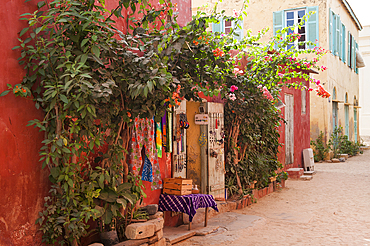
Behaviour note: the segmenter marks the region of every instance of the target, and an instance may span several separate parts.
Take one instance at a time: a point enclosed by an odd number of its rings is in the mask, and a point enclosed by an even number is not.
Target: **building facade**
[[[350,141],[359,141],[358,103],[359,97],[359,71],[356,65],[356,50],[358,50],[359,32],[362,27],[355,14],[346,0],[313,0],[309,1],[299,0],[274,1],[268,0],[251,0],[245,10],[248,14],[243,21],[243,30],[238,30],[239,33],[246,33],[246,29],[250,29],[252,34],[256,34],[264,28],[269,27],[267,34],[261,39],[262,43],[268,41],[279,29],[294,25],[307,13],[315,11],[301,29],[292,30],[302,35],[300,41],[311,41],[329,52],[320,60],[319,65],[329,69],[311,77],[320,80],[325,89],[333,95],[326,99],[318,97],[312,92],[310,98],[311,117],[310,122],[310,136],[312,140],[316,139],[320,132],[323,131],[327,142],[335,127],[342,126],[344,134],[348,135]],[[242,5],[242,1],[226,0],[218,4],[218,11],[225,10],[226,15],[232,15],[234,10],[239,11]],[[193,11],[208,4],[211,9],[216,1],[202,0],[192,1]],[[231,23],[223,23],[221,29],[226,32]],[[296,48],[306,49],[308,45],[304,45]],[[221,27],[216,26],[215,31]]]
[[[368,67],[360,68],[360,92],[359,105],[362,107],[359,109],[360,119],[360,135],[363,140],[368,144],[370,143],[370,97],[367,96],[366,92],[370,91],[370,71]],[[365,65],[370,63],[370,25],[366,26],[365,25],[363,29],[360,33],[359,45],[360,49]]]

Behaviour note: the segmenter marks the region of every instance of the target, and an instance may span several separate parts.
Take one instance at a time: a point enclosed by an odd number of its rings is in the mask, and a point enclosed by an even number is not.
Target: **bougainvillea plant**
[[[26,71],[26,75],[21,83],[8,85],[9,89],[0,95],[3,96],[12,91],[14,95],[34,100],[36,107],[44,110],[45,118],[31,120],[30,124],[45,132],[45,138],[40,153],[42,164],[50,170],[50,180],[53,184],[49,197],[45,198],[45,208],[37,221],[41,226],[45,243],[77,245],[81,237],[86,235],[89,227],[87,222],[91,219],[98,219],[108,225],[118,218],[128,216],[127,207],[134,207],[145,194],[137,177],[130,177],[126,160],[133,119],[137,117],[161,117],[165,111],[179,104],[184,99],[200,100],[200,92],[211,97],[221,94],[225,101],[226,143],[227,155],[226,170],[228,175],[236,174],[239,193],[249,181],[250,171],[258,160],[268,168],[257,167],[260,173],[277,169],[278,133],[276,129],[280,119],[279,113],[274,106],[279,94],[279,88],[284,85],[303,88],[302,84],[291,83],[291,78],[306,76],[298,71],[315,67],[318,60],[324,53],[321,49],[307,50],[288,50],[282,49],[293,39],[297,39],[298,35],[276,37],[266,45],[255,45],[267,29],[263,30],[255,37],[249,33],[239,42],[235,40],[233,31],[228,35],[206,31],[208,26],[222,17],[228,20],[237,20],[240,16],[239,12],[232,17],[225,16],[224,11],[217,13],[216,9],[210,14],[200,12],[183,28],[176,23],[176,6],[167,1],[151,4],[145,0],[120,0],[111,12],[106,9],[104,0],[55,0],[37,2],[38,11],[23,14],[21,19],[27,22],[28,26],[20,31],[20,45],[13,49],[20,49],[20,63]],[[299,60],[292,57],[306,52],[317,54],[316,60]],[[128,28],[126,33],[119,31],[116,20],[124,20]],[[247,67],[238,66],[238,60],[247,57]],[[281,49],[274,50],[273,46],[278,40]]]

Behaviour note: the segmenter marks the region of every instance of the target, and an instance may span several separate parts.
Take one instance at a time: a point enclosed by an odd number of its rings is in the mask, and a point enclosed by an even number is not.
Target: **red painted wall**
[[[286,165],[284,169],[300,167],[303,167],[303,149],[310,148],[310,100],[309,93],[310,92],[306,91],[306,114],[302,114],[301,111],[302,102],[301,97],[301,89],[289,89],[284,87],[280,94],[280,99],[284,102],[285,98],[284,94],[292,94],[294,97],[294,164]],[[285,123],[281,121],[281,125],[279,128],[280,135],[279,142],[285,144]],[[285,165],[285,147],[283,144],[279,149],[278,159],[281,163]],[[301,82],[309,88],[308,82],[301,79],[294,79],[293,81],[298,83]],[[284,117],[285,114],[285,107],[281,110]]]
[[[24,246],[41,244],[39,229],[35,225],[35,221],[44,204],[44,197],[49,191],[48,171],[42,169],[38,154],[44,135],[32,127],[27,127],[28,121],[36,118],[43,119],[43,112],[36,109],[33,102],[27,99],[15,98],[11,93],[6,96],[0,98],[0,189],[2,196],[0,200],[0,245],[8,246],[17,245]],[[0,56],[1,60],[0,67],[0,93],[7,89],[6,83],[15,84],[21,83],[24,73],[23,67],[19,65],[17,59],[20,55],[20,50],[12,51],[13,46],[18,45],[18,33],[27,25],[18,19],[21,14],[35,11],[37,1],[26,2],[22,0],[2,0],[0,4],[0,22],[2,26],[0,30]],[[180,12],[178,20],[181,26],[191,20],[191,0],[173,0],[178,3],[178,8]],[[162,177],[169,177],[171,173],[171,154],[160,160],[160,164]],[[145,204],[158,203],[160,191],[151,191],[148,184],[146,184],[148,197],[144,200]],[[107,8],[112,9],[116,7],[117,0],[107,0]],[[127,30],[126,21],[120,20],[117,27],[123,31]]]
[[[42,111],[36,110],[33,101],[22,98],[16,98],[11,94],[0,98],[0,187],[2,198],[0,201],[0,245],[8,246],[15,245],[40,245],[40,236],[35,225],[35,220],[44,203],[44,197],[49,190],[48,175],[46,171],[41,169],[38,153],[43,139],[43,134],[32,127],[27,127],[28,121],[36,118],[42,119],[43,115]],[[25,23],[19,20],[19,15],[28,12],[35,11],[35,3],[25,3],[24,0],[13,0],[11,1],[0,1],[0,55],[1,59],[0,68],[0,92],[7,89],[6,83],[16,84],[21,82],[24,74],[23,68],[18,63],[17,58],[20,57],[20,51],[12,51],[12,48],[18,44],[18,33],[25,27]]]

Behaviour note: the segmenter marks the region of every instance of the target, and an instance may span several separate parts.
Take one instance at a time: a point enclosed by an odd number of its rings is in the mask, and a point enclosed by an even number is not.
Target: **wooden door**
[[[286,103],[285,112],[285,119],[286,123],[285,130],[285,164],[292,164],[294,161],[294,99],[293,95],[289,94],[285,94],[285,105]]]
[[[207,103],[207,109],[209,117],[208,132],[208,149],[207,153],[208,161],[208,193],[212,195],[216,198],[225,198],[225,179],[224,175],[225,169],[225,165],[224,158],[225,160],[224,149],[224,105],[221,103]]]
[[[186,102],[184,99],[179,106],[174,109],[173,120],[173,144],[172,167],[172,177],[177,177],[186,178],[186,165],[187,161],[186,148],[186,130],[180,127],[180,114],[186,114]]]

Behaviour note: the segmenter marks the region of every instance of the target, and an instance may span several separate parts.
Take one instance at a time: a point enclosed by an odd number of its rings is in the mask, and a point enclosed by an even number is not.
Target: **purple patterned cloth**
[[[192,220],[195,215],[198,208],[204,208],[211,207],[218,212],[217,205],[212,195],[202,194],[193,194],[180,196],[164,194],[160,194],[159,205],[158,211],[167,211],[180,212],[185,213],[189,215],[189,221],[192,222]]]

